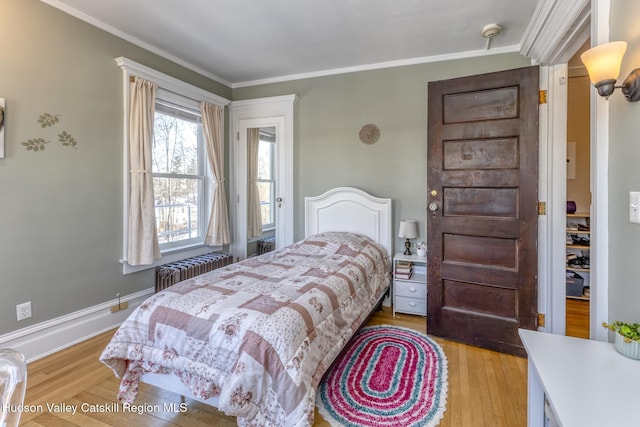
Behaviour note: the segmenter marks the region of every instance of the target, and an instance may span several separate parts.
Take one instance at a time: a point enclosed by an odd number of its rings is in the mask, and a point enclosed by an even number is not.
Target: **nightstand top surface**
[[[415,254],[409,255],[405,255],[401,252],[397,252],[394,256],[394,260],[403,260],[417,262],[421,262],[426,263],[427,258],[426,257],[420,257]]]

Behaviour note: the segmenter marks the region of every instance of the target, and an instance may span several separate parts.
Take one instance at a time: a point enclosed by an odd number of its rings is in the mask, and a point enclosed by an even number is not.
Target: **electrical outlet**
[[[32,316],[32,312],[31,301],[20,304],[19,303],[16,307],[17,315],[17,320],[20,321],[31,317]]]

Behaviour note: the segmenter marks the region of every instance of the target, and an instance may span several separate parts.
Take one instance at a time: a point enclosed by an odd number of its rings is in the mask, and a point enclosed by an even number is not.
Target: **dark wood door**
[[[428,83],[428,174],[427,205],[428,271],[427,330],[429,334],[511,354],[525,355],[517,328],[535,329],[537,312],[537,220],[538,148],[538,110],[539,82],[538,66]]]

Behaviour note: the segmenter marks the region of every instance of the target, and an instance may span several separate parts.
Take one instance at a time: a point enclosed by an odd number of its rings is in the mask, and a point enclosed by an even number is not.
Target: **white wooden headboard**
[[[318,196],[305,198],[305,237],[318,233],[332,231],[351,232],[363,234],[382,244],[386,249],[389,256],[392,256],[393,245],[392,226],[392,202],[390,198],[378,198],[356,188],[348,187],[339,187],[330,190]]]

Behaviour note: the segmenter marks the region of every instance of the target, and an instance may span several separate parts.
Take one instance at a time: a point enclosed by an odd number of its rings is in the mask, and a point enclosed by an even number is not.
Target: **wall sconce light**
[[[587,69],[591,81],[598,91],[599,95],[608,98],[616,88],[620,88],[627,101],[632,102],[640,101],[640,68],[634,69],[627,77],[621,86],[615,85],[619,75],[622,60],[627,47],[627,43],[623,41],[616,41],[596,46],[588,50],[581,54],[581,59]]]
[[[415,220],[401,220],[400,224],[399,233],[399,238],[406,238],[404,255],[413,255],[410,249],[411,245],[410,239],[414,239],[418,236],[417,231],[417,225]]]

